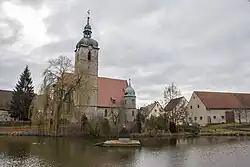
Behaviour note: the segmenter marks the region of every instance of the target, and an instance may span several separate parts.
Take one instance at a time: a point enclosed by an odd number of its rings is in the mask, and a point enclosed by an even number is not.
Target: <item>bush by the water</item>
[[[201,128],[198,124],[194,124],[190,125],[188,124],[184,124],[179,126],[179,131],[187,132],[194,133],[199,133]]]
[[[145,132],[154,130],[167,131],[168,131],[169,127],[168,126],[168,120],[164,117],[163,116],[155,117],[151,116],[153,117],[149,117],[151,118],[145,121],[145,128],[144,130]]]

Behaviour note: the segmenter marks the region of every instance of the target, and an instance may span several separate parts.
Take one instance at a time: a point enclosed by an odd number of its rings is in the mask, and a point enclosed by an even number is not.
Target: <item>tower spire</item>
[[[90,14],[90,10],[88,10],[87,13],[88,15],[87,20],[87,24],[89,24]]]
[[[131,88],[131,79],[129,79],[129,85]]]
[[[87,19],[87,23],[85,27],[84,26],[84,31],[83,31],[85,39],[86,38],[91,38],[91,32],[92,34],[90,23],[89,24],[90,20],[89,22],[90,18],[90,10],[87,11],[88,16]]]

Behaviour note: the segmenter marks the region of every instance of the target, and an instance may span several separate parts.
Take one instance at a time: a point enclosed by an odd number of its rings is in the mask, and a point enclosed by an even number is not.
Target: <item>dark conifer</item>
[[[20,120],[28,120],[29,118],[29,109],[32,101],[35,94],[34,93],[33,80],[32,82],[31,74],[28,68],[28,66],[26,66],[24,71],[21,75],[19,80],[15,87],[14,92],[13,90],[13,95],[11,103],[10,112],[12,118],[16,118]]]

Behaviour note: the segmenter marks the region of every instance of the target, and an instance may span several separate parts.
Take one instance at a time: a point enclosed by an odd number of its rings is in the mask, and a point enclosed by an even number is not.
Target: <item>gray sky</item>
[[[162,99],[162,92],[164,87],[174,81],[188,100],[194,90],[234,91],[241,92],[250,92],[250,2],[246,0],[138,0],[109,0],[103,1],[97,0],[0,0],[0,89],[13,89],[26,64],[30,66],[36,90],[41,82],[41,74],[46,66],[49,59],[64,55],[74,59],[74,51],[76,43],[82,38],[82,32],[86,22],[86,10],[91,9],[91,24],[93,28],[93,36],[100,44],[99,75],[104,76],[125,79],[131,78],[137,94],[139,106],[153,101]]]

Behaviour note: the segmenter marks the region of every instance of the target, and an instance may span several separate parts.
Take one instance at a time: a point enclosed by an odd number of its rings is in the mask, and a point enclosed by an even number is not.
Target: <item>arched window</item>
[[[132,110],[132,116],[134,116],[134,110]]]
[[[88,60],[91,61],[91,51],[89,51],[88,54]]]
[[[107,117],[107,109],[105,109],[104,113],[104,117]]]

